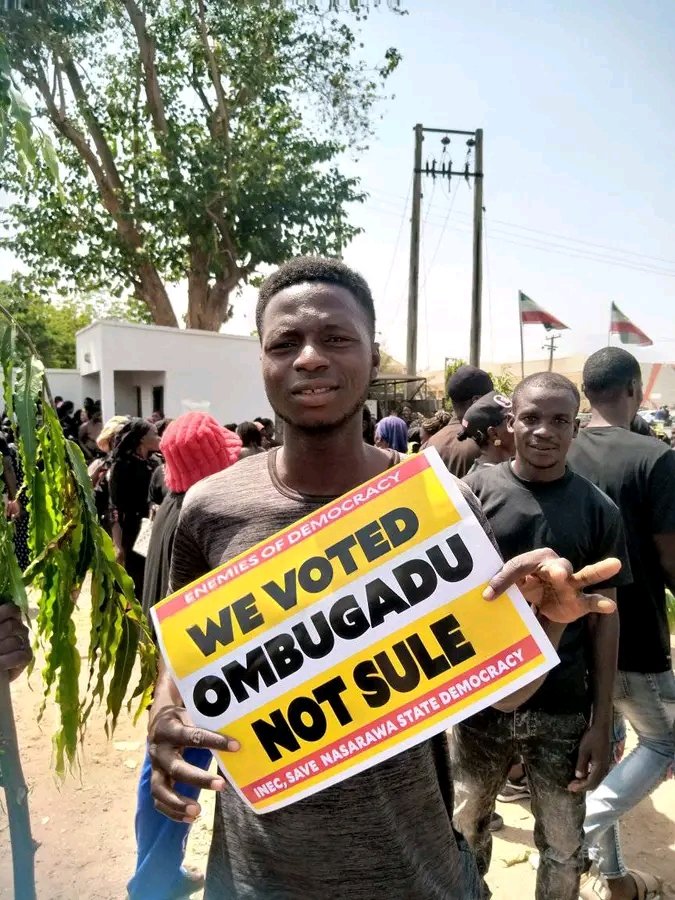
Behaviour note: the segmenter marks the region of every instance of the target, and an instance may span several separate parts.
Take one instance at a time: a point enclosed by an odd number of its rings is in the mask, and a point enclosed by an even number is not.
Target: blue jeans
[[[190,824],[171,820],[155,809],[150,789],[151,771],[151,761],[146,749],[138,787],[135,826],[137,849],[136,871],[127,886],[129,900],[166,900],[179,887],[183,877],[182,865]],[[198,748],[186,748],[183,754],[185,761],[202,769],[207,769],[212,759],[211,751]],[[181,794],[196,800],[200,793],[199,788],[182,784],[176,784],[176,790]]]
[[[616,713],[627,719],[637,734],[638,746],[631,753],[612,769],[600,786],[587,797],[587,811],[584,826],[590,856],[597,864],[601,874],[610,879],[622,877],[627,873],[621,854],[619,823],[620,817],[649,795],[667,774],[675,759],[675,676],[672,671],[650,674],[619,671],[616,678],[614,702]]]

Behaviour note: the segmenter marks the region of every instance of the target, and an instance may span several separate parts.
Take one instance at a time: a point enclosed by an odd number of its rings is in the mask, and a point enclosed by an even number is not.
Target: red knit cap
[[[160,448],[165,460],[165,482],[170,491],[177,493],[183,493],[200,480],[208,476],[227,468],[239,459],[242,443],[239,437],[222,426],[209,414],[197,411],[191,411],[180,416],[169,424],[161,439]]]

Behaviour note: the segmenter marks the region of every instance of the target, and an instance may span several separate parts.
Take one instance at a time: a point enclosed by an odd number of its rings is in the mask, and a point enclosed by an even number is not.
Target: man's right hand
[[[2,603],[0,607],[0,671],[7,671],[11,682],[28,666],[33,657],[28,629],[22,620],[20,610],[12,603]]]
[[[195,747],[224,752],[236,752],[240,747],[238,742],[223,735],[193,726],[185,709],[178,706],[165,706],[157,711],[152,720],[148,734],[148,747],[152,766],[151,789],[156,809],[173,820],[193,823],[202,809],[197,802],[178,793],[175,789],[176,782],[188,784],[201,788],[219,791],[224,789],[226,782],[219,774],[215,776],[200,768],[190,765],[183,759],[182,752],[184,748]]]

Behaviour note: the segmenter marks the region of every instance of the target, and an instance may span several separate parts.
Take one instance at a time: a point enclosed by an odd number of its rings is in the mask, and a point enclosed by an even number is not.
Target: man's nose
[[[294,363],[295,370],[303,370],[314,371],[318,369],[325,368],[329,365],[328,360],[318,347],[312,341],[304,344]]]

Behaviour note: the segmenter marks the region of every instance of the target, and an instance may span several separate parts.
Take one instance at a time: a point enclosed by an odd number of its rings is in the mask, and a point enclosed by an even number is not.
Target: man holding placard
[[[482,889],[471,851],[452,827],[453,791],[444,726],[459,709],[543,680],[566,624],[590,612],[612,611],[613,604],[580,590],[617,572],[615,559],[574,576],[568,562],[545,550],[523,555],[502,568],[486,533],[487,526],[473,495],[450,478],[437,455],[424,455],[399,465],[399,455],[366,445],[362,439],[361,410],[378,363],[373,299],[365,281],[338,261],[307,258],[288,262],[262,285],[257,311],[264,379],[271,406],[285,423],[283,447],[243,461],[224,473],[208,479],[187,495],[173,548],[172,596],[155,608],[155,620],[166,663],[158,679],[149,732],[155,806],[171,818],[193,822],[200,806],[180,794],[179,782],[219,791],[205,898],[404,900],[477,900]],[[228,778],[203,772],[183,762],[181,750],[192,745],[212,748]],[[499,596],[520,581],[537,611],[536,620],[519,596]],[[192,722],[174,681],[190,704]],[[481,627],[476,609],[487,612]]]

